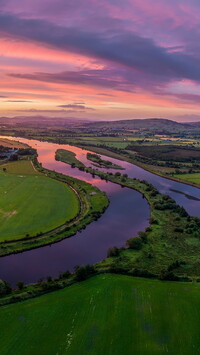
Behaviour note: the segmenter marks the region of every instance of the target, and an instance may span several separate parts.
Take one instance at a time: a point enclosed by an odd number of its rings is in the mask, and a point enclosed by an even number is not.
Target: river
[[[39,278],[50,276],[55,277],[61,272],[68,270],[72,271],[75,265],[81,265],[89,263],[95,263],[106,258],[108,248],[114,246],[125,246],[126,240],[132,236],[136,236],[138,231],[145,229],[149,222],[150,211],[146,200],[142,198],[142,195],[136,191],[102,180],[97,177],[93,178],[91,175],[81,171],[66,164],[55,160],[55,153],[57,149],[65,149],[75,152],[77,158],[87,166],[92,166],[91,162],[87,160],[86,155],[88,151],[69,145],[62,145],[21,138],[12,138],[23,143],[27,143],[34,148],[37,149],[39,162],[46,168],[52,170],[84,180],[98,187],[107,193],[110,201],[110,205],[103,215],[96,221],[87,226],[86,229],[72,237],[51,245],[13,255],[0,258],[0,278],[9,282],[14,285],[18,281],[23,281],[26,283],[36,282]],[[121,166],[125,169],[120,171],[122,174],[127,172],[128,176],[146,180],[156,186],[161,193],[170,195],[177,203],[185,208],[191,215],[200,217],[200,189],[157,176],[141,168],[130,163],[111,158],[106,157],[102,155],[102,159],[109,160]],[[116,172],[117,170],[108,169],[111,172]]]

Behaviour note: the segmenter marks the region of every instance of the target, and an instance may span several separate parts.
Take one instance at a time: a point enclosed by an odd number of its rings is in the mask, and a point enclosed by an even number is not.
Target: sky
[[[54,117],[69,117],[99,120],[112,120],[155,117],[161,117],[181,121],[200,121],[200,2],[196,0],[56,0],[0,0],[0,116],[31,116],[40,115]]]

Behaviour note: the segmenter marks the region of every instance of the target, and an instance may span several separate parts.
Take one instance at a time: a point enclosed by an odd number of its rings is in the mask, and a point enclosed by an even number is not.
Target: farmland
[[[20,161],[7,164],[2,166],[0,172],[0,192],[1,196],[0,205],[0,241],[22,238],[28,235],[34,235],[38,233],[45,232],[59,226],[76,216],[79,211],[79,203],[77,197],[74,193],[68,186],[57,181],[49,178],[37,172],[30,161]]]
[[[120,354],[124,353],[151,354],[197,354],[200,350],[199,327],[200,311],[199,298],[200,284],[164,282],[130,277],[126,276],[105,274],[95,277],[62,290],[20,303],[6,306],[0,309],[0,323],[1,331],[0,335],[1,353],[3,355],[14,353],[18,355],[28,354],[87,354]]]
[[[200,187],[200,173],[191,173],[189,174],[174,174],[173,176],[178,179],[183,181],[184,182],[193,184],[198,186],[199,185]]]

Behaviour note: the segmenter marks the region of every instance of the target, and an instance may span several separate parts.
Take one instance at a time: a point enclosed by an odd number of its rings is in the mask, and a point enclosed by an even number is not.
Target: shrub
[[[116,247],[112,247],[114,248],[109,248],[107,253],[107,257],[112,257],[119,256],[119,249]]]
[[[9,283],[6,282],[2,280],[0,280],[0,296],[1,296],[11,293],[12,289]]]
[[[172,271],[166,270],[161,270],[159,277],[160,280],[176,281],[180,280],[179,279],[179,277],[175,275]]]
[[[147,227],[146,227],[145,231],[147,232],[151,232],[152,230],[153,229],[149,226]]]
[[[174,229],[174,233],[175,232],[183,233],[183,228],[179,227],[177,227]]]
[[[147,241],[147,234],[145,232],[141,231],[142,232],[138,232],[138,236],[142,239],[143,243],[146,243]]]
[[[64,278],[68,278],[71,274],[68,270],[64,272],[59,275],[60,280],[61,279]]]
[[[142,247],[142,243],[143,245],[141,237],[134,237],[129,239],[128,239],[126,243],[127,243],[128,247],[131,249],[140,250]]]
[[[87,265],[83,266],[77,266],[75,269],[76,280],[81,281],[85,280],[95,273],[96,272],[94,266],[92,265]]]
[[[22,281],[20,281],[16,283],[17,286],[19,290],[22,290],[24,287],[24,282]]]
[[[149,221],[151,225],[152,224],[158,224],[158,222],[154,217],[150,217]]]

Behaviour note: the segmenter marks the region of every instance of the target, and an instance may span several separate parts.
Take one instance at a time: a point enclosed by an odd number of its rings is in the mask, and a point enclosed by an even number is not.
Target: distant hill
[[[68,118],[59,117],[33,116],[17,116],[13,117],[0,117],[0,125],[11,125],[18,126],[22,125],[27,126],[32,126],[36,125],[43,126],[73,126],[87,123],[91,122],[89,120],[70,117]]]
[[[179,136],[191,134],[200,137],[200,122],[186,122],[182,123],[171,120],[160,118],[137,119],[110,121],[94,121],[72,117],[64,118],[66,117],[54,117],[38,116],[34,116],[18,116],[10,118],[11,117],[0,117],[0,129],[4,129],[8,128],[10,130],[11,127],[18,129],[29,129],[33,128],[36,129],[61,130],[69,130],[73,134],[80,134],[84,132],[84,134],[103,134],[107,135],[114,134],[127,134],[137,132],[144,134],[171,134]]]
[[[137,130],[146,129],[150,129],[154,128],[155,129],[170,128],[175,128],[179,129],[179,128],[188,126],[187,123],[178,123],[178,122],[166,119],[158,118],[150,118],[148,119],[137,119],[127,120],[111,121],[107,121],[91,122],[86,124],[85,126],[87,126],[91,128],[111,128],[124,129],[122,128],[129,129]]]
[[[200,127],[200,121],[196,122],[188,122],[187,125],[195,127]]]
[[[193,125],[188,123],[182,123],[166,119],[158,118],[150,118],[148,119],[135,119],[129,120],[109,121],[103,121],[87,123],[83,126],[92,132],[102,131],[100,132],[107,134],[115,133],[132,132],[136,131],[137,132],[157,134],[168,134],[173,133],[173,134],[177,133],[181,134],[183,132],[192,132],[199,133],[200,124],[197,123]]]

